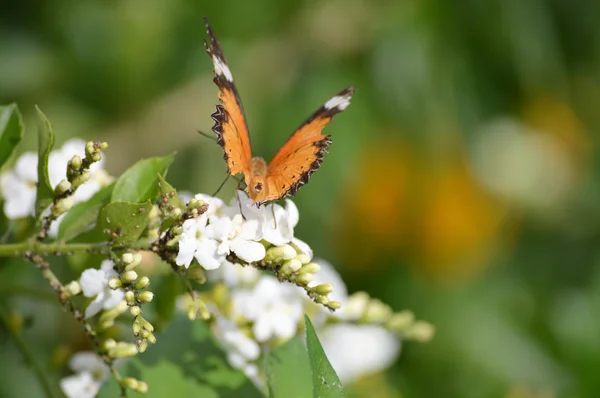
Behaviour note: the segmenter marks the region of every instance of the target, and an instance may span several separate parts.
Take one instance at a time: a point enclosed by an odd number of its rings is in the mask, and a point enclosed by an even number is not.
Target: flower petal
[[[265,247],[261,243],[253,241],[243,240],[245,239],[236,238],[230,242],[230,247],[233,252],[235,252],[238,257],[247,262],[253,262],[258,261],[264,258],[266,253]]]
[[[211,239],[202,240],[198,245],[194,256],[198,262],[204,269],[209,270],[213,270],[218,268],[221,264],[221,262],[225,260],[225,256],[217,254],[218,244],[216,241]]]
[[[107,284],[105,271],[91,268],[86,270],[81,274],[80,281],[81,286],[83,293],[86,297],[92,297],[102,292]]]

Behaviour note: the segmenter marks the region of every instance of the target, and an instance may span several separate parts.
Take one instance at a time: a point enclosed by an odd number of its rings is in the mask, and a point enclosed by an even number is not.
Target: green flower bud
[[[142,303],[147,303],[152,301],[153,299],[153,293],[150,291],[144,291],[140,293],[139,293],[137,297],[138,301],[139,301]]]
[[[391,330],[398,332],[403,332],[410,328],[414,324],[415,318],[414,314],[410,311],[407,310],[392,314],[386,326]]]
[[[138,318],[140,321],[142,328],[150,332],[154,332],[154,328],[152,324],[143,318],[139,317]]]
[[[299,274],[303,274],[307,273],[314,274],[320,271],[321,266],[315,263],[309,263],[305,265],[298,271]]]
[[[69,297],[75,296],[81,293],[81,286],[78,281],[73,281],[66,285],[65,286],[65,290]]]
[[[63,214],[67,212],[72,208],[74,204],[74,200],[73,199],[69,197],[65,197],[65,198],[58,200],[55,205],[52,212],[56,216]]]
[[[115,347],[115,348],[109,351],[109,356],[116,358],[123,358],[128,357],[135,356],[138,352],[136,345],[128,343],[122,342],[118,342]]]
[[[315,297],[315,300],[318,304],[327,305],[329,302],[330,301],[328,297],[323,295]]]
[[[125,299],[128,305],[134,305],[135,303],[135,293],[132,291],[127,291],[125,294]]]
[[[137,379],[130,377],[126,377],[128,378],[123,379],[123,382],[126,387],[133,390],[137,389],[139,383]]]
[[[390,318],[392,314],[392,309],[386,304],[377,299],[372,299],[367,306],[365,315],[365,319],[369,322],[378,323],[382,323],[387,322]]]
[[[70,182],[66,180],[62,180],[55,188],[55,191],[56,195],[60,195],[59,196],[64,194],[71,189],[71,185],[72,186]]]
[[[121,287],[122,287],[122,283],[120,279],[116,278],[111,278],[108,283],[108,285],[110,289],[115,290]]]
[[[182,210],[179,208],[175,208],[172,212],[173,217],[179,219],[182,215]]]
[[[100,152],[96,152],[92,154],[91,154],[90,158],[93,163],[98,162],[101,160],[102,160],[102,156]]]
[[[303,274],[299,274],[296,278],[296,282],[300,283],[302,285],[306,285],[314,280],[314,275],[311,273],[301,273]]]
[[[148,287],[150,283],[150,279],[146,276],[143,276],[136,282],[135,287],[138,290],[142,290]]]
[[[71,182],[72,182],[73,187],[76,188],[88,181],[90,177],[90,173],[89,170],[84,170],[78,175],[73,178]]]
[[[206,273],[205,271],[200,265],[196,264],[192,264],[188,270],[187,273],[188,277],[196,282],[200,284],[204,284],[206,281]]]
[[[298,254],[296,257],[296,259],[300,261],[302,265],[304,265],[310,263],[311,259],[308,255],[304,254]]]
[[[330,301],[325,305],[329,308],[333,310],[336,310],[342,307],[342,305],[340,302],[336,301]]]
[[[289,260],[293,258],[297,255],[296,251],[289,245],[286,244],[281,246],[275,246],[267,249],[265,257],[265,261],[269,261],[277,263],[285,260]]]
[[[296,272],[302,267],[302,263],[297,258],[293,258],[295,259],[285,260],[280,270],[280,272],[284,275],[290,275],[295,272]]]
[[[198,312],[198,310],[192,306],[192,307],[189,308],[187,314],[188,318],[190,321],[194,321],[196,319]]]
[[[127,265],[133,262],[134,258],[133,259],[133,254],[129,252],[125,253],[124,253],[121,258],[124,265]]]
[[[100,150],[105,151],[107,148],[108,150],[108,143],[106,142],[101,142],[99,146]]]
[[[149,334],[146,338],[147,341],[151,344],[155,344],[156,342],[156,336],[155,338],[154,334],[150,333]]]
[[[413,325],[404,335],[405,339],[412,340],[423,343],[430,341],[433,337],[435,333],[435,329],[434,326],[427,322],[423,321],[416,321]]]
[[[148,344],[147,340],[143,339],[139,339],[136,343],[137,349],[139,353],[142,353],[146,351]]]
[[[141,308],[138,306],[134,306],[130,308],[130,314],[135,317],[137,317],[141,312]]]
[[[138,319],[135,319],[132,326],[133,335],[137,337],[140,333],[141,331],[141,327],[140,323]],[[139,308],[138,306],[137,308]]]
[[[320,295],[326,295],[332,292],[333,292],[333,285],[331,284],[321,284],[311,289]]]
[[[137,388],[135,390],[136,392],[144,394],[148,392],[148,387],[147,383],[144,382],[139,380]]]
[[[115,348],[117,344],[115,340],[111,338],[109,338],[105,340],[102,345],[104,351],[108,352],[109,351]]]
[[[345,307],[345,313],[349,319],[356,320],[362,318],[370,301],[370,297],[367,293],[363,291],[359,291],[351,295],[346,302]]]
[[[131,270],[124,272],[120,277],[122,282],[128,284],[136,281],[138,277],[137,273],[135,271]]]
[[[96,152],[95,146],[93,141],[88,141],[85,146],[85,153],[87,157],[95,152]]]
[[[81,157],[75,155],[70,159],[69,164],[69,166],[74,169],[79,169],[82,165],[82,161]]]

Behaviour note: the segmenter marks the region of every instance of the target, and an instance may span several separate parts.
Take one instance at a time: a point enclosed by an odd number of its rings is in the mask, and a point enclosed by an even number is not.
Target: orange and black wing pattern
[[[241,102],[233,81],[233,77],[227,63],[220,46],[209,23],[205,17],[206,29],[208,38],[205,42],[206,51],[213,61],[215,77],[214,81],[219,90],[218,96],[221,104],[216,106],[216,110],[210,117],[215,121],[212,129],[216,134],[218,144],[222,146],[224,151],[224,156],[229,174],[233,176],[239,173],[244,173],[246,180],[250,177],[251,157],[251,148],[248,130]]]
[[[355,88],[350,86],[337,94],[324,104],[292,134],[276,154],[268,166],[266,178],[267,188],[264,197],[258,197],[256,201],[260,204],[278,200],[295,194],[301,186],[308,182],[311,175],[319,168],[331,142],[330,136],[322,133],[322,131],[335,115],[343,111],[349,104]]]

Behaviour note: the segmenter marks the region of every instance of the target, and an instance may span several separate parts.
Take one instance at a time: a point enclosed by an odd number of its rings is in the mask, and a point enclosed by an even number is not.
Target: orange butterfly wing
[[[224,156],[229,174],[233,176],[239,173],[244,173],[247,183],[250,175],[251,159],[251,147],[248,130],[240,98],[235,87],[230,69],[227,65],[224,55],[211,27],[205,17],[206,29],[210,41],[205,41],[206,50],[213,62],[215,75],[214,80],[219,89],[218,97],[222,105],[217,105],[216,110],[210,117],[215,121],[212,129],[217,136],[217,142],[224,148]]]
[[[328,151],[328,147],[331,143],[329,135],[322,134],[323,129],[335,115],[343,111],[350,103],[354,88],[350,86],[337,94],[328,101],[320,108],[292,134],[276,154],[268,166],[266,178],[267,189],[264,194],[257,197],[256,201],[259,205],[284,198],[288,196],[295,195],[299,188],[307,182],[312,174],[320,167],[323,157]]]

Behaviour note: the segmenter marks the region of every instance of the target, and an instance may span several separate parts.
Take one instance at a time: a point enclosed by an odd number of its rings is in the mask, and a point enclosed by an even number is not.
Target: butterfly
[[[276,201],[295,194],[301,186],[308,182],[309,178],[321,165],[322,160],[332,142],[329,135],[322,134],[323,129],[335,115],[343,111],[350,103],[354,88],[350,86],[341,91],[326,102],[295,131],[281,147],[269,164],[262,157],[253,157],[251,147],[248,129],[240,98],[234,84],[233,77],[220,46],[211,27],[205,17],[206,28],[209,39],[204,41],[206,50],[214,65],[214,81],[219,90],[218,96],[220,103],[211,117],[214,121],[213,131],[217,137],[217,143],[223,148],[228,174],[234,176],[239,173],[243,173],[247,194],[257,206]]]

